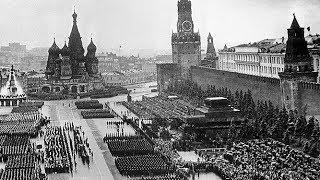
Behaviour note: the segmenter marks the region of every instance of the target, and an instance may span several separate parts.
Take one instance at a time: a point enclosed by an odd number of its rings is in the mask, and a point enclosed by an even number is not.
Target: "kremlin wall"
[[[250,90],[255,101],[271,101],[274,105],[283,106],[282,95],[280,84],[280,79],[250,75],[243,74],[235,72],[224,71],[206,67],[196,66],[191,66],[191,75],[192,81],[199,85],[202,89],[206,89],[209,85],[213,85],[217,88],[227,88],[234,92],[237,90],[245,91]],[[302,105],[306,105],[306,111],[307,115],[313,116],[320,115],[320,84],[315,83],[299,82],[297,92]]]
[[[202,89],[206,89],[209,85],[213,85],[217,88],[227,88],[234,92],[238,90],[241,90],[245,92],[248,90],[250,90],[255,101],[261,100],[264,101],[270,101],[274,104],[280,106],[281,104],[281,95],[280,80],[275,78],[262,77],[258,76],[244,74],[233,72],[198,66],[191,66],[191,75],[192,81],[199,85]]]
[[[195,49],[200,49],[200,44],[197,42],[199,38],[193,38],[194,36],[191,6],[191,1],[187,0],[182,0],[178,2],[178,7],[181,7],[178,12],[178,21],[177,32],[172,40],[172,51],[173,63],[157,64],[157,71],[158,91],[161,93],[178,81],[190,80],[197,84],[204,90],[209,86],[215,86],[215,88],[227,88],[234,92],[238,90],[246,91],[250,90],[255,101],[270,101],[280,108],[285,107],[287,111],[291,110],[295,111],[300,115],[320,116],[320,84],[317,83],[318,72],[314,69],[313,58],[310,54],[304,34],[304,28],[300,27],[295,15],[288,31],[288,38],[285,49],[284,68],[278,73],[280,78],[266,77],[216,69],[220,61],[216,55],[212,40],[211,33],[208,37],[208,47],[206,59],[202,60],[199,57],[195,63],[194,58],[189,58],[190,56],[197,57],[198,53],[192,49],[187,52],[191,43]],[[176,44],[177,39],[182,39],[183,41],[179,42],[179,48]],[[316,52],[312,52],[312,56],[320,53],[319,48]]]

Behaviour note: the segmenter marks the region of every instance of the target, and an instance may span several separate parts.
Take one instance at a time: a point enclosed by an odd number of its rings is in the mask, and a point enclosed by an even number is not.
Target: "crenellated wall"
[[[312,116],[316,115],[320,115],[320,84],[314,83],[300,82],[298,85],[298,91],[300,102],[302,106],[302,107],[306,107],[306,109],[307,115],[311,115]]]
[[[204,89],[208,87],[208,85],[213,85],[218,88],[222,87],[227,88],[234,92],[237,90],[241,90],[245,91],[250,90],[255,101],[261,100],[266,101],[270,100],[274,105],[282,106],[281,95],[280,80],[275,78],[262,77],[244,74],[233,72],[219,70],[206,67],[192,66],[191,71],[192,80],[199,85]]]

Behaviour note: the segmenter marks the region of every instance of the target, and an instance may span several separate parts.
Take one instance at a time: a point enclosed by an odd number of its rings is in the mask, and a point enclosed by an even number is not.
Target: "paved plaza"
[[[51,126],[59,126],[63,127],[66,123],[72,123],[76,126],[81,126],[83,133],[84,131],[83,137],[87,138],[94,156],[90,160],[90,166],[86,164],[82,164],[80,157],[76,156],[75,160],[72,160],[73,168],[72,173],[56,173],[48,175],[48,180],[113,180],[111,179],[120,180],[124,180],[129,178],[121,175],[115,165],[115,161],[103,139],[107,135],[114,135],[118,133],[126,135],[135,135],[136,133],[134,129],[129,125],[125,123],[118,126],[113,122],[123,122],[120,117],[96,119],[84,119],[81,115],[81,110],[78,110],[75,105],[76,100],[61,100],[59,101],[46,101],[40,110],[42,114],[50,119]],[[117,114],[121,116],[125,115],[129,118],[139,118],[131,112],[119,102],[127,100],[127,95],[120,95],[115,97],[98,99],[100,103],[104,105],[107,104]],[[154,83],[139,85],[134,85],[127,87],[131,91],[132,101],[142,100],[142,96],[152,97],[157,95],[157,93],[151,93],[151,89],[150,87]],[[220,180],[215,174],[211,173],[207,174],[202,173],[193,177],[197,180],[204,180],[208,179],[213,180]],[[11,108],[7,108],[0,111],[4,114],[8,114],[11,110]],[[34,141],[43,142],[43,137],[31,140]],[[190,152],[180,152],[188,157]],[[193,157],[194,161],[198,158]],[[74,134],[70,134],[72,138]]]
[[[82,165],[80,157],[76,159],[77,163],[77,167],[74,173],[50,174],[48,177],[49,180],[106,180],[112,179],[119,180],[128,179],[125,177],[120,175],[114,163],[114,159],[108,149],[106,144],[103,141],[103,137],[107,134],[113,134],[117,133],[117,127],[113,124],[108,124],[108,122],[119,122],[123,121],[119,117],[99,119],[83,119],[80,113],[81,111],[77,109],[74,104],[75,100],[61,100],[59,101],[46,101],[42,108],[42,112],[44,116],[50,117],[51,121],[51,125],[62,126],[67,122],[72,123],[76,126],[81,126],[87,138],[94,155],[93,156],[93,160],[89,167],[86,165]],[[101,104],[109,103],[111,108],[120,115],[125,113],[130,117],[137,117],[133,114],[128,112],[126,108],[120,104],[115,102],[125,101],[128,95],[121,95],[116,97],[99,99]],[[148,83],[142,86],[135,85],[128,88],[133,91],[131,95],[134,100],[141,100],[143,95],[150,96],[154,96],[158,93],[151,93]],[[120,127],[120,132],[135,135],[135,130],[130,126],[126,124]]]

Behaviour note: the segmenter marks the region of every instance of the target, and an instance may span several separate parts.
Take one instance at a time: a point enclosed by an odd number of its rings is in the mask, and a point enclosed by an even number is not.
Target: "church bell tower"
[[[191,0],[178,0],[178,16],[177,29],[177,33],[172,33],[172,55],[173,63],[177,64],[179,68],[181,77],[184,79],[189,79],[191,74],[190,75],[190,70],[191,66],[199,66],[201,61],[201,43],[200,36],[199,32],[195,33],[194,30],[194,24],[192,19],[192,15]]]

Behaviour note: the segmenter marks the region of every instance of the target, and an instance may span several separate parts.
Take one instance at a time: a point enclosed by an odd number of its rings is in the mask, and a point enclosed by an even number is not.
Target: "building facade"
[[[219,51],[219,65],[218,69],[252,75],[267,77],[275,78],[279,78],[278,72],[284,72],[284,60],[286,52],[286,42],[284,42],[284,38],[279,39],[267,39],[254,43],[244,44],[230,48],[225,47]],[[308,35],[309,41],[307,41],[307,46],[312,59],[314,71],[319,72],[319,65],[320,43],[318,42],[318,38],[320,41],[320,36],[317,38],[317,35]],[[319,82],[319,76],[317,81]]]
[[[194,24],[192,19],[192,15],[191,0],[178,0],[178,16],[177,29],[177,33],[172,33],[172,55],[173,63],[178,64],[179,70],[181,77],[185,79],[189,79],[190,75],[190,66],[199,66],[201,62],[201,41],[199,32],[194,32]]]
[[[19,43],[13,42],[14,43],[9,43],[9,46],[1,46],[1,51],[6,51],[18,53],[25,53],[27,51],[26,46],[27,45],[23,45]]]
[[[279,79],[278,72],[282,72],[284,68],[283,63],[285,51],[285,44],[281,40],[280,42],[276,39],[267,39],[251,44],[244,44],[230,48],[225,47],[224,49],[219,52],[219,69],[224,70],[258,76],[277,78]]]

